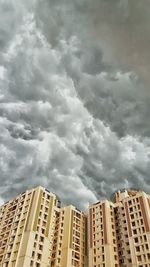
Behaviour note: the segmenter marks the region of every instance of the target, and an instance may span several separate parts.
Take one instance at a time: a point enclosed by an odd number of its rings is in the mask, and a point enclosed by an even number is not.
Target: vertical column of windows
[[[50,223],[53,203],[53,196],[50,195],[49,192],[46,192],[41,190],[39,196],[36,214],[35,217],[34,226],[33,228],[35,232],[35,237],[32,250],[32,256],[31,254],[32,259],[30,263],[30,266],[39,267],[41,266],[43,259],[43,252],[45,244],[45,239],[48,238],[50,229],[52,226],[48,225],[48,221],[50,225]],[[50,247],[49,248],[51,251],[51,243],[49,242]],[[51,235],[49,238],[51,239]]]
[[[133,242],[134,240],[134,246],[137,262],[139,265],[137,266],[149,266],[150,254],[148,250],[150,249],[149,246],[147,236],[148,221],[146,215],[143,199],[143,196],[138,196],[140,197],[136,197],[132,198],[128,201],[130,216],[132,232]]]
[[[93,237],[92,235],[93,241],[93,266],[95,267],[99,266],[101,267],[105,267],[105,260],[104,237],[104,228],[103,205],[99,203],[100,204],[98,204],[94,206],[92,211],[93,213],[93,223],[92,227]]]

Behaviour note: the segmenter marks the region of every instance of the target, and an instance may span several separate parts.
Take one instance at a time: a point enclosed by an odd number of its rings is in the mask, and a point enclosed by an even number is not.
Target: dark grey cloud
[[[117,62],[114,64],[121,64],[125,69],[129,68],[137,72],[141,79],[143,79],[146,84],[146,81],[149,88],[149,78],[150,60],[148,50],[149,50],[150,34],[150,29],[149,25],[150,21],[150,4],[149,0],[139,1],[141,0],[130,0],[132,1],[125,0],[113,1],[109,0],[107,1],[95,1],[91,6],[91,16],[93,20],[94,27],[92,29],[92,34],[93,38],[97,39],[97,42],[102,40],[102,46],[106,49],[107,53],[113,53],[112,58]]]
[[[150,131],[149,118],[150,106],[149,77],[146,72],[149,67],[148,56],[149,21],[148,10],[145,14],[147,1],[101,1],[78,0],[72,1],[63,0],[27,1],[21,1],[6,0],[0,2],[0,44],[0,180],[1,184],[0,195],[0,202],[9,198],[26,189],[40,184],[55,192],[66,203],[72,203],[84,209],[89,202],[93,202],[102,197],[109,197],[114,190],[121,187],[140,187],[149,191],[150,157],[150,142],[149,137]],[[133,45],[133,39],[139,42]],[[136,64],[142,59],[142,64]],[[139,37],[142,30],[141,40]]]

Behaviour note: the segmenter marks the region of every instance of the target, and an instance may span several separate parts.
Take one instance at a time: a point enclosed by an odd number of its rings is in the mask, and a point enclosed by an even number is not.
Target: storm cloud
[[[123,187],[138,187],[150,192],[149,178],[150,170],[150,129],[149,116],[150,112],[149,69],[149,44],[150,34],[148,0],[141,1],[101,0],[102,1],[78,0],[35,0],[29,1],[15,0],[0,0],[0,184],[0,202],[4,201],[27,189],[41,184],[57,194],[64,203],[71,203],[83,209],[89,204],[100,198],[109,197],[116,190]]]

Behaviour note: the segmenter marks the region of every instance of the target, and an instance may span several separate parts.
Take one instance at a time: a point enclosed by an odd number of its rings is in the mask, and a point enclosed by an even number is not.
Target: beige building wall
[[[150,196],[141,191],[129,190],[124,190],[116,192],[112,201],[105,200],[97,202],[89,207],[88,220],[88,227],[87,224],[87,219],[84,213],[80,211],[73,206],[60,207],[60,202],[56,196],[44,188],[40,186],[31,190],[28,190],[0,207],[0,267],[82,267],[150,267]],[[88,230],[88,243],[87,240],[87,228]],[[87,253],[89,257],[87,261]]]
[[[149,197],[143,192],[138,192],[134,195],[131,195],[130,197],[123,200],[123,203],[126,211],[126,215],[128,230],[129,242],[131,254],[132,266],[145,267],[146,267],[150,266],[150,238],[149,240],[150,232],[150,209],[148,201]]]
[[[40,186],[34,189],[28,190],[21,194],[14,199],[4,204],[0,209],[0,267],[52,267],[50,266],[59,267],[87,267],[86,222],[86,217],[84,213],[71,206],[61,208],[60,203],[56,196],[44,188]]]
[[[113,202],[109,201],[101,201],[89,207],[89,214],[88,218],[89,226],[89,267],[100,267],[104,266],[125,267],[150,267],[150,196],[141,191],[131,190],[122,190],[115,193],[114,197]]]
[[[0,266],[7,267],[27,267],[31,266],[38,267],[49,267],[49,251],[51,247],[51,236],[53,233],[53,227],[54,207],[58,205],[58,201],[55,195],[49,192],[45,189],[41,187],[38,187],[32,190],[29,190],[15,198],[15,199],[8,202],[0,208]]]
[[[70,267],[76,266],[77,267],[86,267],[87,265],[86,238],[86,217],[82,212],[78,210],[73,206],[68,206],[60,209],[58,216],[58,218],[54,235],[53,250],[51,259],[51,266],[57,267],[61,266]]]
[[[110,202],[106,200],[107,201],[102,201],[90,206],[89,213],[88,221],[89,235],[89,267],[105,267],[103,266],[117,267],[118,265],[118,261],[117,244],[115,226],[115,217],[113,203]]]

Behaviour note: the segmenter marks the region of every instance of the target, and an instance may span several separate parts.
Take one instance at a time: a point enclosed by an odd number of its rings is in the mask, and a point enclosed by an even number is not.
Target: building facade
[[[89,267],[150,267],[150,196],[145,193],[141,191],[131,190],[122,190],[114,194],[113,202],[107,200],[98,202],[94,204],[89,207],[88,223],[89,227],[88,231],[89,237]]]
[[[51,193],[41,187],[38,187],[21,194],[14,199],[4,204],[0,209],[0,266],[7,267],[21,267],[33,266],[40,267],[40,266],[47,267],[49,266],[50,258],[50,250],[52,246],[52,242],[51,242],[53,233],[55,213],[55,208],[59,206],[59,201],[54,194]]]
[[[61,207],[61,203],[56,195],[40,186],[39,187],[29,190],[17,196],[0,207],[0,267],[81,267],[150,267],[150,196],[141,191],[131,190],[123,190],[115,193],[112,201],[104,200],[97,202],[89,207],[88,220],[84,213],[71,205],[69,206]]]
[[[61,208],[61,203],[55,195],[44,188],[40,186],[38,187],[27,191],[21,194],[14,199],[6,203],[0,207],[0,267],[31,267],[29,266],[38,267],[74,267],[72,266],[81,267],[86,267],[87,262],[86,241],[86,217],[83,213],[72,206]]]
[[[55,229],[53,237],[53,248],[51,256],[51,266],[54,267],[63,267],[61,266],[70,267],[74,267],[72,266],[81,267],[86,267],[87,265],[87,240],[86,229],[87,219],[83,212],[82,212],[78,210],[73,206],[68,206],[60,209],[57,214],[57,218],[55,226]]]

